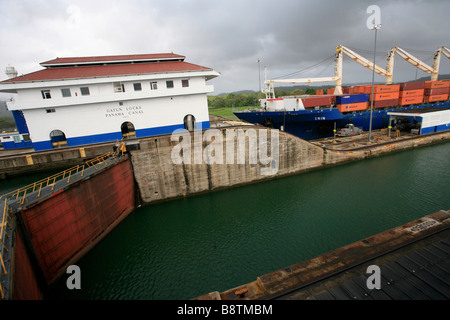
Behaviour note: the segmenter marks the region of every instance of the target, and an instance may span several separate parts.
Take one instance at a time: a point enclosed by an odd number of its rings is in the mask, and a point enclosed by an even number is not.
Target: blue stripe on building
[[[122,132],[116,132],[96,135],[67,138],[67,145],[70,147],[80,146],[84,145],[117,141],[122,139]],[[184,124],[178,124],[180,125],[175,125],[151,128],[144,129],[140,129],[136,130],[136,137],[141,138],[159,135],[168,134],[172,134],[175,130],[180,129],[184,129]],[[35,151],[41,151],[46,150],[53,149],[52,140],[36,142],[32,143]],[[210,125],[209,121],[205,121],[196,124],[196,129],[200,130],[203,129],[209,129]]]

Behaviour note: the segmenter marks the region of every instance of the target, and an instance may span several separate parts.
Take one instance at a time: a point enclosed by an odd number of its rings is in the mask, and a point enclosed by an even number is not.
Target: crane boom
[[[270,80],[266,80],[265,82],[266,84],[271,83],[304,83],[323,82],[334,81],[338,78],[334,77],[321,77],[317,78],[308,78],[290,79],[286,79]]]
[[[387,77],[387,83],[392,83],[388,80],[392,81],[392,69],[384,69],[365,58],[358,54],[352,50],[342,45],[338,45],[336,49],[336,59],[335,76],[338,80],[336,82],[335,92],[338,94],[342,94],[342,74],[343,58],[343,54],[345,54],[353,60],[357,62],[368,69],[373,70],[378,74]]]
[[[348,48],[344,46],[341,45],[337,47],[337,51],[339,55],[340,50],[352,59],[368,69],[373,70],[374,65],[373,62],[365,58]],[[384,69],[381,67],[377,65],[375,65],[375,72],[378,74],[383,76],[387,76],[388,72]]]
[[[448,47],[442,46],[441,49],[443,51],[441,51],[446,57],[450,59],[450,49],[446,48]]]
[[[415,66],[421,70],[428,73],[433,73],[433,72],[435,68],[432,67],[426,64],[406,51],[405,50],[398,47],[391,48],[391,52],[396,53],[399,55],[408,62]]]

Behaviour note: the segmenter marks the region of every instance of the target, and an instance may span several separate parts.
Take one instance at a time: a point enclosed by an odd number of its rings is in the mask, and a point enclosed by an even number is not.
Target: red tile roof
[[[144,54],[126,55],[104,56],[82,57],[76,57],[58,58],[44,62],[40,63],[42,66],[59,65],[68,65],[81,64],[98,63],[116,62],[125,61],[144,61],[167,60],[167,59],[174,60],[183,60],[186,58],[183,56],[171,53],[159,53],[157,54]]]
[[[82,78],[103,77],[112,76],[135,75],[146,74],[179,72],[198,71],[208,71],[213,69],[181,61],[169,61],[167,62],[158,62],[118,64],[106,65],[68,67],[50,68],[3,81],[2,83],[24,82],[54,80],[62,80]]]

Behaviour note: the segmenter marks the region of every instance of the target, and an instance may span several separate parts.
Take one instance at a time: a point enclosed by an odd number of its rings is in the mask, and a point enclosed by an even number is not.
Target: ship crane
[[[450,49],[446,48],[448,47],[443,46],[440,48],[442,53],[448,58],[450,59]]]
[[[435,52],[433,65],[431,66],[426,64],[403,49],[398,47],[394,47],[389,51],[388,58],[388,65],[387,69],[391,71],[391,75],[393,70],[394,60],[395,53],[414,66],[423,71],[431,74],[431,81],[437,80],[438,76],[441,48],[440,48]],[[392,78],[391,78],[389,83],[392,83]]]
[[[423,71],[431,74],[431,80],[433,81],[438,79],[440,60],[441,53],[450,59],[450,49],[444,46],[438,48],[435,52],[433,66],[430,66],[399,47],[394,47],[388,52],[386,70],[358,54],[352,50],[342,45],[336,47],[335,68],[335,77],[329,77],[312,78],[290,79],[265,80],[266,88],[261,92],[265,93],[267,98],[275,98],[273,83],[302,83],[325,82],[335,81],[335,94],[342,94],[342,80],[343,54],[345,54],[358,63],[367,68],[374,71],[378,74],[386,77],[386,84],[392,84],[393,80],[394,60],[395,54],[399,55],[408,62]]]
[[[335,94],[342,94],[342,74],[343,58],[343,54],[345,54],[353,60],[357,62],[368,69],[373,70],[378,74],[386,77],[388,83],[389,78],[392,84],[392,69],[384,69],[377,65],[365,58],[348,48],[342,45],[338,45],[336,49],[336,56],[335,77],[337,78],[335,88]]]

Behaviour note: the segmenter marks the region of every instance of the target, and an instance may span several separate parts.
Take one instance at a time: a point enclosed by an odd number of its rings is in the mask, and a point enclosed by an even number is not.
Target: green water
[[[57,299],[189,299],[213,291],[223,291],[255,280],[259,276],[304,260],[443,209],[450,210],[450,142],[436,145],[270,181],[204,195],[138,208],[77,264],[81,270],[81,290],[67,290],[65,282],[68,276],[63,276],[51,289],[49,297]]]

